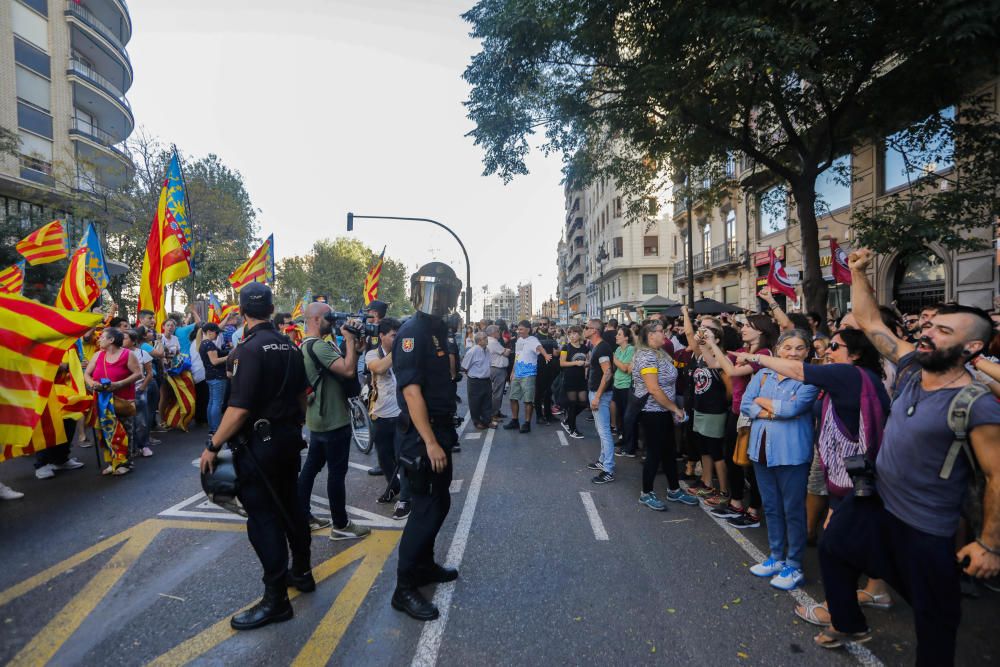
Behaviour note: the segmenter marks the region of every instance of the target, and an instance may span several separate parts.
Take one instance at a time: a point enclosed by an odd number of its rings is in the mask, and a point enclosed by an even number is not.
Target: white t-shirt
[[[539,340],[534,336],[529,336],[525,338],[517,338],[515,346],[515,354],[514,377],[533,377],[537,375],[537,359],[539,355],[536,349],[542,345]]]
[[[140,371],[142,375],[135,383],[137,388],[142,383],[145,378],[145,365],[153,360],[151,355],[140,347],[135,348],[130,348],[132,353],[136,355],[139,361],[140,367]]]
[[[396,379],[391,367],[386,372],[381,374],[371,373],[376,384],[377,398],[372,410],[372,416],[379,418],[391,418],[399,416],[401,411],[398,405],[396,393]],[[370,366],[372,362],[380,359],[379,349],[373,349],[366,353],[363,361]]]
[[[195,383],[203,382],[206,378],[205,369],[196,340],[190,342],[189,353],[191,359],[192,375]]]

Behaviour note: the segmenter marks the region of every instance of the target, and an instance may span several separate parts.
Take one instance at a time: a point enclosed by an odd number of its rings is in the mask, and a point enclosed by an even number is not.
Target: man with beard
[[[964,364],[978,355],[991,338],[994,326],[987,315],[979,309],[958,305],[940,306],[914,345],[898,338],[881,320],[865,271],[873,259],[870,251],[861,249],[851,253],[852,303],[857,323],[880,352],[898,365],[897,389],[876,462],[876,496],[849,495],[831,517],[820,547],[820,561],[832,624],[815,638],[817,644],[832,649],[850,641],[862,642],[872,638],[855,593],[861,573],[886,580],[914,609],[918,665],[952,665],[960,616],[959,570],[984,579],[1000,573],[1000,404],[988,394],[968,405],[966,436],[988,482],[984,495],[983,528],[974,540],[955,553],[955,537],[971,468],[964,455],[959,454],[949,475],[944,463],[957,436],[947,421],[953,400],[972,380]]]

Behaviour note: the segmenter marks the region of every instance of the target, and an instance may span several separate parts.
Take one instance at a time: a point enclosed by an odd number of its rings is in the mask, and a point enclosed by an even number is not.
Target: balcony
[[[693,272],[696,277],[709,271],[705,263],[705,257],[704,253],[696,253],[693,259]],[[673,276],[675,281],[684,282],[687,278],[687,261],[683,260],[674,264]]]
[[[573,273],[568,283],[567,282],[568,287],[573,287],[574,285],[583,283],[584,279],[584,275],[581,269],[575,273]]]
[[[132,65],[125,49],[125,39],[121,30],[117,31],[109,26],[100,18],[87,8],[73,1],[68,0],[65,15],[72,27],[71,34],[71,44],[74,51],[83,55],[106,78],[114,83],[115,88],[124,92],[130,87],[133,79]]]
[[[135,123],[131,107],[121,90],[91,67],[71,57],[66,75],[73,85],[74,99],[74,106],[93,116],[97,125],[114,138],[114,143],[119,143],[125,140],[133,131]]]
[[[96,180],[102,185],[114,188],[125,183],[134,167],[126,153],[118,146],[115,137],[88,121],[75,117],[70,119],[69,137],[76,145],[78,169],[100,175]]]
[[[720,271],[741,265],[744,259],[744,254],[735,243],[727,243],[712,248],[708,253],[701,251],[695,254],[693,260],[693,272],[696,277],[714,271]],[[684,282],[687,278],[687,264],[685,259],[674,264],[673,275],[675,281]]]
[[[570,222],[569,223],[569,227],[567,235],[571,239],[575,230],[582,229],[583,225],[583,217],[577,217]]]
[[[739,250],[739,248],[734,242],[720,245],[712,248],[710,256],[712,269],[720,269],[731,266],[738,265],[742,262],[742,254]]]

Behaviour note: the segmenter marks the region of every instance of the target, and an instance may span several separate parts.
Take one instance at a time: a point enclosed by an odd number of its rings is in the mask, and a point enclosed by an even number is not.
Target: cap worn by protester
[[[374,300],[368,304],[365,310],[370,311],[375,310],[380,318],[385,318],[388,308],[388,304],[382,301]]]
[[[270,314],[270,310],[273,306],[273,297],[271,289],[266,285],[262,283],[254,282],[246,285],[240,290],[239,297],[240,308],[244,311],[248,310],[256,312],[266,311],[265,316]]]

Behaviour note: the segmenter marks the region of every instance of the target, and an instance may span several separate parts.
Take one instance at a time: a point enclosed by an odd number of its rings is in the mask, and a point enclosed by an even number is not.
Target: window
[[[24,102],[18,101],[17,108],[18,126],[35,134],[51,139],[53,136],[52,117],[48,114]]]
[[[613,237],[613,257],[617,258],[623,256],[623,237]]]
[[[924,146],[917,146],[915,139],[907,130],[900,131],[886,139],[883,155],[884,164],[883,175],[883,192],[907,185],[924,175],[945,171],[953,166],[954,144],[950,133],[943,129],[935,135],[929,138]],[[955,120],[955,107],[948,107],[940,111],[940,117],[949,123]]]
[[[622,291],[621,286],[621,278],[618,278],[617,283],[617,296],[621,296]]]
[[[50,77],[50,60],[48,55],[43,51],[33,46],[26,41],[15,36],[14,43],[15,61],[19,64],[23,65],[41,74],[46,77]]]
[[[656,294],[658,291],[658,276],[655,274],[644,274],[641,276],[642,280],[642,294]]]
[[[703,249],[704,259],[706,266],[710,264],[711,246],[711,224],[706,224],[703,228]]]
[[[738,306],[739,304],[739,285],[729,285],[723,287],[723,302],[727,304]]]
[[[615,197],[614,204],[614,217],[618,218],[622,217],[622,197]]]
[[[28,69],[18,65],[15,69],[16,75],[16,91],[17,97],[43,110],[49,111],[51,108],[50,81]]]
[[[26,5],[32,8],[40,14],[44,16],[48,16],[47,0],[19,0]]]
[[[729,255],[735,255],[736,251],[736,215],[735,210],[730,209],[726,216],[725,223],[725,242],[729,250]]]
[[[676,256],[678,251],[678,239],[677,235],[673,235],[672,239],[673,253],[672,251],[673,256]]]
[[[762,237],[785,230],[787,226],[787,194],[784,186],[775,186],[760,194],[759,198],[758,213],[760,224],[760,233]]]
[[[658,256],[658,235],[651,235],[649,236],[643,236],[644,256]]]
[[[11,2],[11,17],[13,32],[44,51],[48,50],[48,21],[37,13],[17,2]]]
[[[816,194],[815,211],[817,217],[821,217],[829,213],[840,209],[849,207],[851,202],[851,190],[850,183],[843,183],[844,175],[850,173],[850,155],[844,155],[833,161],[831,167],[818,176],[816,182]]]

